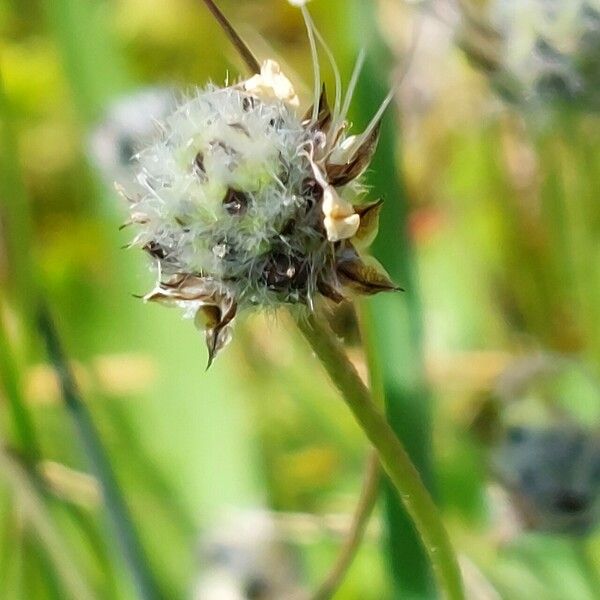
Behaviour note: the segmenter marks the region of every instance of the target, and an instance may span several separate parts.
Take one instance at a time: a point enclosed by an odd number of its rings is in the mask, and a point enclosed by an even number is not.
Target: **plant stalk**
[[[157,600],[160,596],[157,584],[147,563],[146,557],[133,525],[132,519],[119,487],[105,451],[87,408],[80,395],[68,362],[64,353],[53,321],[47,307],[41,305],[38,315],[38,328],[46,346],[48,355],[59,379],[65,405],[72,418],[80,437],[81,442],[92,469],[101,485],[107,511],[120,549],[135,584],[137,595],[141,600]]]
[[[34,275],[30,260],[31,248],[27,244],[31,238],[31,222],[26,193],[17,160],[18,153],[16,134],[13,125],[12,109],[5,91],[2,76],[0,72],[0,197],[2,201],[0,208],[0,223],[4,221],[5,247],[0,250],[7,253],[10,269],[6,289],[10,287],[11,297],[18,299],[27,333],[30,325],[30,309]],[[41,455],[33,420],[23,396],[18,360],[3,319],[4,315],[0,314],[0,388],[4,392],[19,445],[21,451],[34,461]],[[0,296],[0,311],[4,308],[3,303],[9,292],[2,289]]]
[[[371,451],[368,459],[362,492],[356,508],[350,530],[335,562],[329,573],[313,595],[311,600],[328,600],[334,597],[354,559],[362,541],[370,517],[376,504],[381,480],[380,464],[377,452]]]
[[[312,315],[305,320],[299,319],[298,326],[347,404],[359,424],[377,451],[382,465],[398,493],[405,508],[412,519],[431,562],[440,588],[448,600],[464,600],[460,570],[448,535],[433,501],[400,441],[385,418],[372,401],[368,390],[348,358],[341,344],[327,326]]]
[[[366,175],[366,182],[372,197],[384,199],[378,235],[371,248],[373,255],[380,261],[395,283],[407,291],[396,294],[379,294],[365,301],[361,313],[361,327],[372,379],[371,386],[376,404],[382,401],[389,424],[402,443],[430,493],[435,497],[436,490],[431,449],[431,424],[432,402],[424,374],[422,316],[416,257],[409,229],[409,198],[404,184],[401,163],[401,129],[391,105],[382,120],[378,149]],[[392,596],[395,600],[436,600],[433,576],[415,529],[388,479],[383,481],[384,521],[386,530],[385,553],[393,585]],[[353,0],[350,12],[344,2],[340,11],[350,29],[349,39],[356,40],[351,49],[354,57],[360,47],[366,49],[366,61],[354,98],[351,116],[358,132],[369,122],[390,90],[389,76],[393,66],[392,57],[379,31],[378,3]],[[400,64],[400,71],[406,73],[414,52],[417,34],[413,31]]]
[[[19,449],[34,463],[40,456],[40,450],[32,418],[28,410],[23,396],[20,372],[10,345],[8,336],[0,315],[0,388],[5,396],[18,442]]]
[[[76,568],[73,559],[60,534],[56,529],[52,520],[52,516],[46,507],[38,492],[37,487],[25,468],[16,461],[6,449],[3,440],[0,440],[0,473],[15,495],[15,501],[23,515],[32,528],[32,533],[41,546],[46,552],[70,597],[76,600],[92,600],[96,597],[92,590]]]

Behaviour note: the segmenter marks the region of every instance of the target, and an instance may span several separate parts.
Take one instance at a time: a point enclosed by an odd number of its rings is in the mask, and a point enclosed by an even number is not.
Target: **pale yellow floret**
[[[361,142],[361,136],[353,135],[348,137],[342,142],[334,147],[328,158],[328,162],[332,164],[336,164],[340,165],[347,164],[352,157]]]
[[[299,99],[290,80],[281,72],[280,66],[275,60],[268,59],[262,64],[260,74],[257,74],[244,82],[244,89],[261,99],[266,100],[281,100],[293,106],[299,106]]]
[[[327,237],[330,242],[334,242],[353,237],[358,230],[360,223],[360,216],[356,214],[352,205],[346,200],[340,197],[333,186],[329,185],[324,190],[322,208],[324,216],[324,225],[327,233]]]

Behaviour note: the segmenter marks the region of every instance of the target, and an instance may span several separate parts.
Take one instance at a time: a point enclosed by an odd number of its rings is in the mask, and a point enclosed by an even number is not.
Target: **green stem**
[[[105,451],[87,408],[80,396],[72,373],[62,348],[52,319],[46,307],[41,305],[38,317],[38,325],[40,333],[46,345],[48,354],[59,379],[65,404],[80,435],[80,439],[91,466],[100,483],[109,517],[122,554],[135,583],[138,597],[144,600],[156,599],[160,597],[157,585],[148,566],[144,552],[133,526],[131,516],[124,500]]]
[[[85,406],[80,400],[65,358],[60,347],[52,322],[44,308],[40,317],[40,326],[62,385],[66,404],[77,426],[87,453],[103,488],[107,508],[112,521],[126,561],[131,570],[141,598],[156,598],[155,588],[132,523],[102,445]],[[6,211],[11,255],[11,265],[18,276],[17,296],[22,303],[28,330],[32,325],[35,303],[44,296],[37,283],[37,264],[32,254],[31,217],[27,195],[19,168],[16,135],[12,125],[9,103],[0,80],[0,114],[4,117],[1,122],[0,141],[2,176],[0,180],[2,194],[8,201],[0,207]],[[32,458],[39,458],[40,453],[34,427],[23,397],[18,367],[0,318],[0,383],[8,401],[22,453]]]
[[[366,181],[372,197],[384,199],[378,235],[372,246],[373,255],[382,263],[394,282],[407,290],[400,294],[378,294],[363,304],[362,325],[376,404],[382,401],[388,422],[404,446],[430,492],[435,494],[431,447],[431,398],[424,373],[422,343],[422,314],[417,263],[408,225],[409,199],[404,183],[400,159],[400,126],[391,106],[383,118],[378,149],[366,175]],[[385,505],[384,517],[386,532],[385,545],[388,569],[392,577],[394,599],[434,600],[435,596],[432,574],[427,559],[411,521],[389,482],[384,479],[383,488]],[[390,89],[389,75],[393,65],[390,53],[380,34],[377,21],[377,3],[354,0],[349,11],[347,2],[342,3],[340,10],[350,28],[349,39],[356,40],[367,52],[367,60],[354,97],[352,119],[358,132],[371,119]],[[402,61],[411,60],[408,55]]]
[[[11,414],[11,418],[18,441],[19,448],[23,454],[34,461],[40,457],[40,451],[32,419],[26,407],[22,392],[20,373],[14,358],[14,354],[9,344],[9,339],[3,325],[2,319],[0,317],[0,386],[7,401],[9,410]]]
[[[368,459],[362,492],[354,516],[350,531],[332,568],[313,596],[311,600],[328,600],[333,597],[341,584],[356,555],[364,536],[367,525],[376,503],[380,486],[380,465],[378,456],[376,452],[372,452]]]
[[[27,244],[31,239],[31,221],[25,188],[19,171],[17,142],[13,124],[12,110],[4,89],[2,76],[0,72],[0,195],[2,202],[0,209],[0,221],[5,220],[4,232],[6,240],[6,250],[10,267],[10,274],[14,295],[18,299],[26,331],[29,327],[33,275],[30,258],[32,250]],[[18,363],[1,315],[0,316],[0,386],[7,399],[12,421],[21,451],[34,461],[40,457],[40,451],[32,418],[27,408],[23,395]],[[4,299],[4,290],[1,291],[0,304]]]
[[[2,203],[0,210],[6,221],[3,232],[5,236],[6,249],[9,267],[10,286],[19,302],[26,326],[30,326],[31,308],[31,291],[35,277],[32,267],[32,249],[28,244],[32,238],[32,222],[26,188],[19,168],[17,135],[15,130],[13,109],[5,91],[3,77],[0,71],[0,196]]]
[[[34,530],[37,539],[48,554],[57,573],[61,578],[71,598],[79,600],[92,600],[96,596],[74,566],[74,561],[53,523],[52,518],[38,492],[36,485],[31,479],[25,469],[8,453],[0,440],[0,473],[16,496],[16,504]]]
[[[312,315],[305,320],[300,319],[297,324],[343,397],[354,416],[377,451],[382,465],[400,497],[417,530],[434,569],[438,584],[448,600],[460,600],[464,598],[459,567],[447,533],[434,503],[401,443],[385,418],[379,411],[371,399],[370,394],[354,367],[348,359],[343,347],[328,327]]]

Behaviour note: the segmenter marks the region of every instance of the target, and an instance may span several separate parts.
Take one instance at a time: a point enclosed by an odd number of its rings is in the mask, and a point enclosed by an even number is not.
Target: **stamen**
[[[251,72],[256,74],[260,73],[260,65],[256,58],[235,30],[229,21],[213,1],[214,0],[203,0],[205,4],[217,21],[240,55]]]
[[[357,85],[359,77],[365,62],[366,54],[364,49],[361,49],[357,58],[348,86],[341,111],[339,117],[340,122],[346,119],[349,110],[353,95]]]
[[[333,71],[335,82],[335,98],[333,114],[333,122],[335,122],[339,113],[341,101],[341,93],[342,89],[340,72],[333,53],[326,42],[324,38],[314,23],[314,22],[307,11],[307,15],[310,20],[312,29],[327,56]]]
[[[316,122],[319,110],[319,98],[321,90],[321,82],[319,61],[315,38],[314,28],[307,7],[302,4],[301,9],[305,23],[310,44],[313,67],[314,79],[313,85],[314,85],[313,111],[311,119],[311,122]]]
[[[369,137],[382,118],[383,114],[393,99],[413,64],[413,58],[416,52],[422,29],[423,17],[421,16],[416,23],[410,46],[408,50],[400,71],[392,85],[390,90],[382,102],[379,108],[369,123],[365,130],[360,136],[358,144]]]

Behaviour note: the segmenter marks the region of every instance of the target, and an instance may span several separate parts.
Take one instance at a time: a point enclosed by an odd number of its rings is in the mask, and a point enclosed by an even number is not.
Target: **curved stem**
[[[8,483],[11,490],[15,495],[15,504],[30,524],[34,535],[41,547],[45,549],[53,565],[57,575],[61,578],[70,597],[80,600],[92,600],[96,597],[93,591],[77,569],[74,560],[61,535],[57,530],[52,519],[52,515],[41,498],[36,485],[25,468],[11,455],[0,438],[0,473],[4,482]]]
[[[341,344],[327,326],[312,315],[306,319],[298,321],[298,326],[328,373],[332,381],[341,393],[352,413],[377,451],[382,465],[398,493],[417,530],[434,569],[439,586],[448,600],[464,600],[459,567],[447,533],[435,505],[404,448],[385,418],[379,411],[371,399],[370,394],[354,367],[349,361]]]
[[[0,195],[4,200],[0,209],[0,220],[4,221],[3,233],[5,238],[5,247],[0,249],[7,252],[10,268],[10,277],[23,319],[26,330],[30,327],[32,287],[35,276],[31,258],[31,245],[27,245],[31,237],[31,226],[30,209],[23,181],[16,158],[18,148],[16,131],[13,125],[14,121],[13,111],[4,88],[2,73],[0,73]],[[4,392],[21,450],[33,460],[37,460],[41,454],[33,419],[25,401],[17,357],[4,323],[3,315],[0,314],[0,389]],[[5,291],[0,289],[0,312],[4,309]]]
[[[33,461],[38,460],[41,454],[33,421],[26,404],[22,389],[21,375],[12,350],[9,343],[9,338],[0,314],[0,389],[4,393],[14,426],[20,449],[25,454]]]
[[[72,418],[80,437],[81,442],[91,467],[101,485],[108,516],[123,557],[131,573],[136,589],[136,596],[142,600],[155,600],[161,597],[158,585],[154,578],[124,499],[106,453],[87,407],[80,395],[73,375],[59,339],[57,330],[47,307],[41,302],[38,314],[38,329],[47,349],[48,355],[59,381],[65,406]]]
[[[368,522],[374,508],[378,496],[381,472],[379,459],[376,451],[371,451],[365,471],[364,483],[360,498],[355,512],[350,530],[341,550],[332,568],[310,600],[328,600],[333,597],[343,580],[355,557],[357,551],[363,539]]]
[[[216,4],[211,0],[203,0],[208,9],[219,24],[233,45],[236,49],[248,68],[253,73],[260,73],[260,65],[254,55]]]

